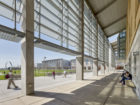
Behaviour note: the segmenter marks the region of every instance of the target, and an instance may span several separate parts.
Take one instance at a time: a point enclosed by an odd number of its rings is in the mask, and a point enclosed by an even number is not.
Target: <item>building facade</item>
[[[45,60],[41,62],[43,63],[38,63],[37,66],[38,69],[70,69],[71,68],[70,63],[70,61],[62,59],[54,59],[50,60]]]
[[[122,32],[120,32],[117,40],[118,44],[118,59],[122,59],[120,60],[124,59],[125,59],[126,48],[125,50],[126,46],[126,32],[124,31]]]

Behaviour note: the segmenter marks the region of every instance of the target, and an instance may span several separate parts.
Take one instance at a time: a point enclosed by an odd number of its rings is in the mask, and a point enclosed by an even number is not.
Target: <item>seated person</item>
[[[122,80],[119,82],[122,83],[124,86],[125,84],[125,80],[132,80],[132,76],[127,70],[127,72],[122,74]]]
[[[121,75],[122,79],[121,78],[120,83],[122,83],[122,81],[126,73],[125,69]]]
[[[127,80],[132,80],[132,75],[128,72],[126,72],[126,76]]]

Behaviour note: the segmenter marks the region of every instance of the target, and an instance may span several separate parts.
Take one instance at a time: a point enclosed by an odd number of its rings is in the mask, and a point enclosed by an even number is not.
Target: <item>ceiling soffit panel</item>
[[[88,0],[88,1],[91,5],[93,8],[95,14],[96,14],[102,10],[103,8],[104,10],[104,6],[105,7],[113,1],[115,0]]]
[[[124,18],[124,19],[120,21],[105,29],[104,30],[108,37],[118,33],[119,32],[123,31],[126,27],[126,18]]]
[[[117,41],[115,41],[110,44],[113,46],[117,44]]]
[[[104,27],[105,27],[119,19],[125,16],[126,16],[127,7],[126,2],[128,0],[116,0],[116,2],[111,5],[103,11],[97,14],[97,17],[100,22],[103,28]]]
[[[108,37],[113,35],[121,31],[126,28],[126,22],[127,6],[127,0],[87,0],[87,1],[92,8],[94,12],[94,13],[100,24],[105,33]]]

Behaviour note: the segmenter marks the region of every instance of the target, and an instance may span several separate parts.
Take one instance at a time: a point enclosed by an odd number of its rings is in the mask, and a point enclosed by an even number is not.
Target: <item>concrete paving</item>
[[[34,94],[30,96],[19,97],[15,99],[7,101],[0,103],[0,105],[140,105],[140,101],[137,97],[135,93],[132,88],[126,86],[122,86],[119,82],[119,79],[120,75],[121,74],[115,73],[104,76],[93,77],[91,76],[86,78],[85,80],[81,81],[74,81],[67,83],[62,84],[48,89],[49,88],[38,90],[36,90],[35,94]]]
[[[72,82],[76,80],[76,74],[69,74],[68,73],[67,78],[63,78],[65,77],[62,75],[56,76],[56,77],[55,81],[51,76],[49,76],[35,77],[35,90],[38,90],[46,88],[46,89],[50,89],[59,85],[62,85],[63,84]],[[16,85],[20,88],[16,89],[14,89],[14,88],[11,84],[11,88],[13,89],[7,89],[8,80],[0,80],[0,102],[3,101],[15,98],[21,96],[23,96],[22,87],[21,82],[22,84],[21,80],[15,80]],[[92,72],[85,72],[84,75],[85,73],[85,78],[91,77],[92,76]]]

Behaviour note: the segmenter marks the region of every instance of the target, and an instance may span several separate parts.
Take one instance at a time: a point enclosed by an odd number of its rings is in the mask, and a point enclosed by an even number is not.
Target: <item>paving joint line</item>
[[[105,100],[102,105],[105,105],[109,98],[111,93],[112,93],[113,90],[119,79],[119,75],[116,76],[116,81],[113,85],[113,86],[109,92]]]

